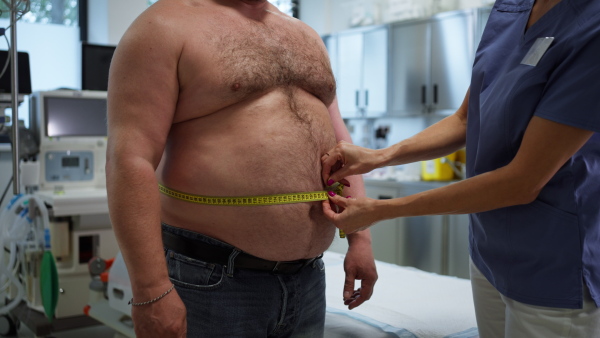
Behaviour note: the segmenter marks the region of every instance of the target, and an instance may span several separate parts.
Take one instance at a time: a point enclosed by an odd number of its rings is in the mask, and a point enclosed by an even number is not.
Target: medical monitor
[[[106,115],[107,103],[105,98],[46,96],[44,99],[45,136],[53,137],[92,136],[107,136]]]
[[[107,126],[106,122],[107,112],[107,93],[103,91],[88,91],[56,90],[35,92],[31,98],[31,110],[30,123],[40,142],[47,138],[70,138],[79,137],[83,138],[107,136]]]
[[[108,86],[108,78],[111,61],[116,47],[108,45],[99,45],[86,43],[82,43],[82,90],[95,90],[106,91]]]
[[[41,172],[40,183],[40,190],[63,189],[101,187],[105,186],[104,168],[106,161],[107,115],[107,91],[88,91],[56,90],[34,92],[30,98],[30,127],[38,142],[40,151],[38,157]]]

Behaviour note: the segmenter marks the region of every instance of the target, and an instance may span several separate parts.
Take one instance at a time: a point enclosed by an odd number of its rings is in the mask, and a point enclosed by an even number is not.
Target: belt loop
[[[226,271],[228,277],[233,277],[234,266],[234,262],[235,258],[239,255],[240,251],[241,250],[234,249],[230,255],[228,259],[227,269],[227,273]]]
[[[312,268],[315,268],[318,260],[322,258],[323,257],[323,253],[321,253],[321,254],[313,259],[311,263],[312,263]]]
[[[279,261],[277,261],[274,267],[271,272],[271,273],[276,274],[277,274],[277,272],[279,268],[281,262]]]

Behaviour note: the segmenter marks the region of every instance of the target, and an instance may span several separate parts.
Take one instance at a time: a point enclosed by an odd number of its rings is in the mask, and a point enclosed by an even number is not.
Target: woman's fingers
[[[323,202],[323,210],[325,214],[326,218],[327,218],[335,224],[339,219],[342,212],[338,212],[338,210],[344,210],[347,205],[347,198],[337,195],[332,195],[334,196],[329,195],[329,199],[324,201]]]

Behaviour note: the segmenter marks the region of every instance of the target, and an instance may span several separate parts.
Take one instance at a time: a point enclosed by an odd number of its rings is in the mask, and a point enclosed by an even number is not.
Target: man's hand
[[[175,289],[161,299],[153,303],[132,307],[132,316],[136,337],[145,338],[145,337],[178,338],[185,338],[187,333],[186,314],[186,309]]]
[[[344,303],[350,310],[360,305],[371,298],[374,286],[378,278],[373,255],[370,245],[365,243],[356,243],[350,245],[344,261],[345,279],[343,294]],[[360,280],[361,284],[358,289],[354,289],[356,280]]]

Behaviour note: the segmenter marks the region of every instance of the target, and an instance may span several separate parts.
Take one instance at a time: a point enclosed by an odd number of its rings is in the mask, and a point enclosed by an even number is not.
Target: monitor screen
[[[19,94],[32,94],[30,68],[29,55],[25,52],[18,52],[18,61],[17,65]],[[10,61],[8,66],[7,66],[5,71],[0,78],[0,93],[12,93],[11,72],[11,65]],[[9,55],[8,51],[0,50],[0,72],[4,67]]]
[[[87,44],[89,43],[82,43],[82,90],[92,90],[107,91],[109,70],[111,61],[116,47],[114,46]]]
[[[107,124],[106,120],[107,102],[105,98],[88,98],[56,97],[48,96],[44,98],[44,110],[46,125],[46,136],[50,137],[79,136],[107,136]]]

